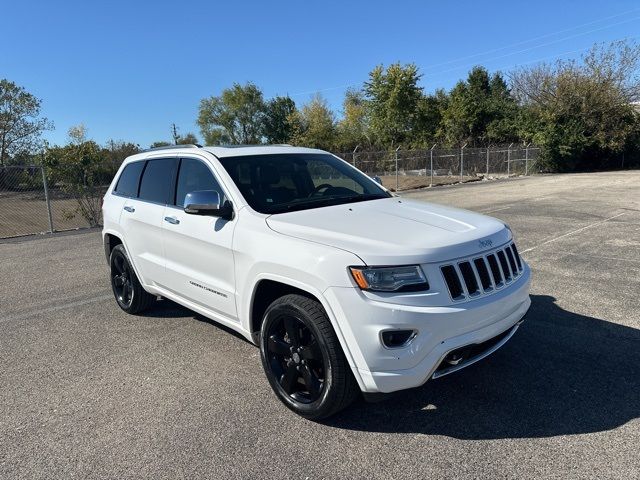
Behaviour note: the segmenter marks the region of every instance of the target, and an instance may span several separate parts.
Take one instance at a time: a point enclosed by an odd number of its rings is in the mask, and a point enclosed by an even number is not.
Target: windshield
[[[272,214],[390,197],[391,195],[369,177],[354,169],[345,162],[329,154],[292,153],[264,155],[224,157],[219,159],[251,207],[258,212]]]

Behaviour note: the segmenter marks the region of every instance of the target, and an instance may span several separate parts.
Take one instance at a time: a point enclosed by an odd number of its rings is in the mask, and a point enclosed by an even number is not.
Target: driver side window
[[[180,163],[180,166],[177,178],[175,205],[182,208],[186,194],[194,191],[211,190],[217,191],[220,196],[221,206],[226,199],[223,191],[208,166],[199,160],[190,158],[183,158]]]

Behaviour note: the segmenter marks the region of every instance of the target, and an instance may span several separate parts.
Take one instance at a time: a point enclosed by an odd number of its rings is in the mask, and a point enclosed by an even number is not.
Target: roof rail
[[[292,145],[286,144],[221,144],[219,145],[215,145],[212,147],[231,148],[241,148],[262,147],[282,147],[284,146],[289,147]]]
[[[154,147],[144,150],[143,152],[155,151],[160,150],[169,150],[173,149],[192,148],[202,148],[202,146],[198,144],[186,144],[182,145],[170,145],[166,146]]]

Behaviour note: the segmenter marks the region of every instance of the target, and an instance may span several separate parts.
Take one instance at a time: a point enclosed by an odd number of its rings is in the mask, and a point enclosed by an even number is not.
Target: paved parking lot
[[[519,249],[533,269],[532,307],[527,321],[506,346],[481,363],[397,396],[393,401],[377,404],[359,403],[323,424],[313,423],[294,416],[275,399],[262,372],[257,349],[234,334],[178,306],[163,301],[146,316],[134,317],[121,313],[111,296],[99,232],[0,244],[0,478],[412,478],[640,478],[640,172],[545,176],[432,189],[407,195],[484,212],[507,221],[515,231]]]

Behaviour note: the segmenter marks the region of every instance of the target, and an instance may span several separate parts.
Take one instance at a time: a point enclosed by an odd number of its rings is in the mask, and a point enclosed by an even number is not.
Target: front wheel
[[[272,388],[280,400],[289,408],[303,417],[311,419],[319,419],[328,417],[347,407],[357,396],[358,388],[331,324],[322,306],[315,300],[296,294],[290,294],[277,299],[266,310],[261,330],[260,343],[261,358],[264,370]]]

